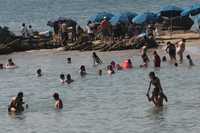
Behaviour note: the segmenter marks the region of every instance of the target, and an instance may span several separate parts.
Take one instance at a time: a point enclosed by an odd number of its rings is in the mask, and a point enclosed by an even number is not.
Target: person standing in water
[[[61,99],[59,98],[59,94],[58,93],[54,93],[53,96],[53,97],[55,101],[55,108],[58,109],[62,109],[63,107],[63,103]]]
[[[160,68],[161,64],[161,60],[159,55],[158,55],[156,51],[155,50],[153,54],[154,56],[154,67],[156,68]]]
[[[65,76],[62,72],[62,74],[60,74],[60,81],[63,85],[65,82]]]
[[[140,67],[148,67],[148,64],[150,60],[149,59],[147,55],[147,47],[145,46],[143,46],[141,50],[141,56],[144,63],[145,64],[140,65]]]
[[[80,74],[82,77],[86,75],[87,74],[86,69],[84,65],[81,65],[80,70]]]
[[[94,67],[96,64],[99,65],[103,63],[101,59],[97,56],[96,52],[94,52],[92,53],[93,63]]]
[[[24,111],[24,106],[22,106],[26,103],[23,101],[23,92],[19,92],[17,96],[12,98],[12,100],[8,108],[8,112],[14,112],[19,113]],[[28,107],[28,105],[25,106]]]
[[[190,55],[189,54],[185,57],[188,59],[189,63],[190,66],[194,66],[194,65],[193,61]]]
[[[177,42],[176,45],[177,43],[177,53],[179,56],[179,60],[181,64],[183,61],[183,54],[185,50],[185,44],[186,40],[185,39],[181,39],[183,40]]]
[[[167,42],[167,46],[166,51],[169,55],[171,61],[176,61],[176,46],[170,42]]]
[[[150,72],[149,75],[150,81],[151,79],[149,86],[146,96],[147,96],[149,101],[153,101],[153,102],[156,106],[160,106],[158,104],[160,99],[158,98],[162,98],[167,102],[168,100],[166,96],[163,92],[163,90],[161,86],[160,79],[157,77],[156,77],[154,72]],[[149,94],[151,87],[152,83],[155,87],[152,93],[152,95],[150,98]]]

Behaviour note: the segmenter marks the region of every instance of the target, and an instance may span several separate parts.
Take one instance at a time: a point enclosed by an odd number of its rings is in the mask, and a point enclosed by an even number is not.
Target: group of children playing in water
[[[149,101],[154,103],[157,107],[163,106],[163,100],[168,101],[167,97],[164,93],[159,79],[155,74],[154,72],[150,72],[149,75],[150,81],[151,79],[150,84],[146,95]],[[24,110],[23,103],[24,105],[23,96],[23,92],[19,92],[17,96],[13,98],[12,99],[8,109],[9,112],[23,112]],[[111,75],[115,73],[115,70],[120,70],[129,69],[133,68],[133,65],[131,59],[126,59],[121,65],[117,64],[113,61],[111,61],[110,65],[107,66],[107,73]],[[171,61],[175,61],[175,65],[177,68],[178,64],[176,61],[176,48],[174,48],[173,44],[169,42],[168,41],[166,51],[169,55]],[[150,61],[147,55],[147,47],[144,46],[141,50],[141,57],[144,63],[139,67],[144,68],[148,67],[148,64]],[[70,74],[65,75],[64,73],[60,74],[60,81],[63,85],[65,83],[69,84],[75,81],[72,79]],[[61,99],[60,98],[58,93],[54,93],[53,96],[55,100],[55,108],[57,109],[61,109],[63,108],[63,104]],[[161,59],[157,52],[155,51],[153,52],[154,60],[154,67],[158,69],[161,65]],[[92,55],[93,59],[93,64],[94,66],[103,64],[103,61],[99,58],[95,52],[94,51]],[[83,77],[87,75],[86,69],[84,65],[81,65],[80,70],[80,76]],[[190,67],[191,66],[195,65],[194,64],[192,60],[190,54],[185,57],[188,59]],[[42,71],[43,70],[39,69],[36,72],[38,77],[42,77]],[[9,59],[7,65],[15,65],[12,60],[13,59]],[[154,85],[154,89],[151,96],[149,94],[151,86],[152,85]],[[98,75],[102,76],[102,69],[98,69]],[[166,56],[163,56],[162,61],[166,63],[167,59]],[[72,63],[71,58],[67,58],[67,63]],[[183,58],[181,53],[180,59],[180,63],[182,63]]]

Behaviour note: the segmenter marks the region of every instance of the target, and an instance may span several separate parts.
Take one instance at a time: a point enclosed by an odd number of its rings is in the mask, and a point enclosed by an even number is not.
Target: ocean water
[[[154,70],[151,63],[150,68],[144,69],[139,68],[141,61],[138,51],[121,51],[98,53],[104,64],[95,69],[92,65],[91,52],[62,52],[43,50],[41,51],[32,51],[0,56],[0,62],[5,63],[8,58],[12,57],[18,66],[18,68],[13,70],[0,70],[0,128],[2,133],[90,133],[154,133],[199,133],[200,127],[200,101],[200,82],[199,84],[200,67],[199,54],[193,56],[195,64],[194,68],[189,68],[186,61],[177,68],[167,63],[163,63],[161,69]],[[148,74],[151,71],[155,71],[161,81],[164,91],[168,95],[169,102],[161,109],[154,108],[152,103],[149,103],[145,95],[147,90],[149,81]],[[22,114],[17,116],[8,114],[7,109],[10,99],[18,93],[18,91],[24,91],[24,101],[29,104],[29,108]],[[114,60],[119,63],[128,58],[133,59],[134,69],[125,71],[121,71],[111,76],[107,75],[105,71],[106,64]],[[54,101],[51,94],[58,92],[64,104],[63,110],[57,112],[54,108]],[[70,73],[75,82],[70,85],[64,84],[63,86],[59,81],[59,74],[63,72],[65,74]],[[84,78],[79,77],[79,68],[82,64],[86,65],[88,75]],[[44,75],[38,79],[35,72],[38,67],[42,69]],[[103,75],[100,77],[96,74],[97,69],[103,69]],[[72,64],[66,64],[66,57],[72,57]],[[148,54],[151,58],[152,51]],[[187,51],[191,52],[192,48]],[[199,53],[200,49],[196,52]]]
[[[187,6],[200,1],[200,0],[0,0],[0,25],[5,26],[9,26],[11,30],[15,32],[19,32],[21,27],[22,22],[33,25],[33,28],[40,31],[49,30],[49,27],[46,26],[47,21],[53,18],[58,18],[56,17],[62,16],[69,17],[74,19],[82,26],[86,24],[88,17],[100,11],[106,11],[114,13],[121,11],[143,12],[148,11],[158,11],[160,7],[164,5],[171,4],[177,5],[182,7]]]

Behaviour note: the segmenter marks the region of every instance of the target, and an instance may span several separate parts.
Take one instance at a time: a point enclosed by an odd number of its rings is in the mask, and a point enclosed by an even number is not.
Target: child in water
[[[117,64],[116,67],[116,68],[118,71],[124,69],[119,65],[121,64]]]
[[[161,63],[161,61],[160,57],[155,50],[153,54],[154,56],[154,67],[159,68]]]
[[[61,99],[59,98],[59,94],[58,93],[54,93],[53,96],[53,97],[55,101],[55,108],[58,109],[62,109],[63,108],[63,104]]]
[[[86,74],[86,69],[84,65],[81,65],[80,70],[80,74],[81,76],[85,76],[87,73]]]
[[[146,53],[147,53],[147,49],[145,45],[141,50],[141,56],[144,63],[145,64],[140,65],[140,67],[148,67],[149,59]]]
[[[67,74],[67,76],[66,83],[69,84],[75,81],[72,79],[70,74]]]
[[[163,56],[162,61],[162,62],[166,62],[167,60],[166,56]]]
[[[185,57],[188,59],[189,63],[190,66],[194,66],[194,65],[193,61],[190,55],[189,54]]]

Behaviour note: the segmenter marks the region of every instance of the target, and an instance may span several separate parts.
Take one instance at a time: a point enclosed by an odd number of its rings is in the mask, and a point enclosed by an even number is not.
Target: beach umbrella
[[[114,16],[114,15],[110,13],[106,12],[100,12],[95,15],[90,17],[88,21],[97,22],[95,23],[100,23],[104,18],[105,16],[108,21]]]
[[[128,17],[126,15],[118,14],[116,15],[115,15],[111,18],[109,22],[113,25],[119,24],[122,23],[128,23],[129,21]]]
[[[190,16],[188,15],[194,16],[200,14],[200,2],[199,4],[195,4],[188,8],[187,8],[181,12],[181,16]]]
[[[156,14],[149,12],[148,12],[141,14],[136,16],[136,17],[132,19],[132,22],[136,24],[142,24],[140,25],[144,24],[147,24],[157,22],[159,18],[158,17]]]
[[[174,5],[168,5],[161,7],[161,8],[159,12],[159,15],[165,17],[169,17],[170,18],[180,16],[180,15],[183,10],[183,9],[178,7]]]

